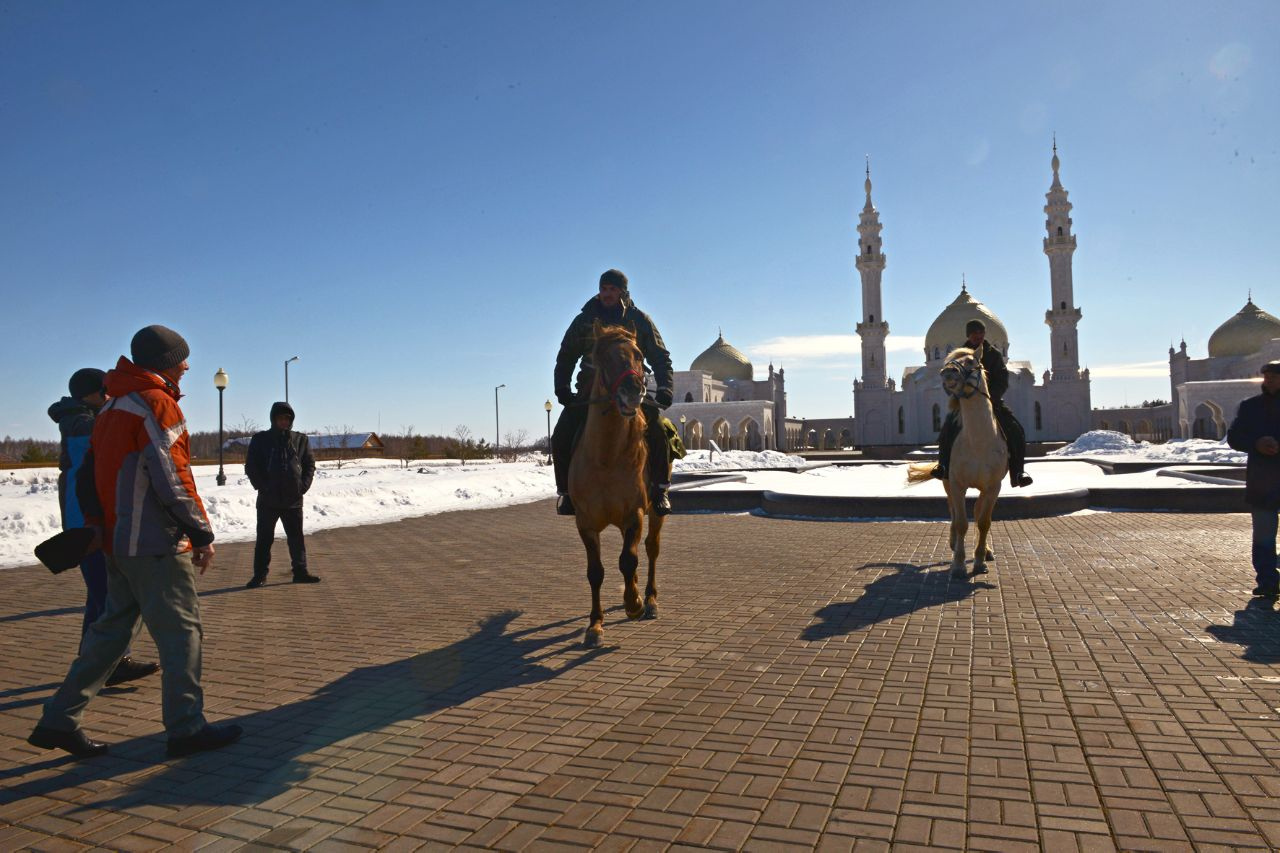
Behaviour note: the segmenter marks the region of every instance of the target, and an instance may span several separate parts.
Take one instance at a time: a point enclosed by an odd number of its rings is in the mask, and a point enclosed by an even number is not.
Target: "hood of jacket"
[[[269,425],[268,429],[273,431],[277,430],[275,423],[277,417],[281,415],[287,415],[291,421],[296,420],[295,411],[288,402],[278,401],[271,405],[269,417]]]
[[[116,367],[107,373],[105,383],[108,397],[122,397],[130,393],[148,391],[162,391],[177,401],[182,396],[177,385],[158,373],[136,365],[125,356],[121,356],[118,361]]]
[[[69,396],[65,396],[49,407],[47,412],[50,418],[56,423],[61,423],[64,419],[84,414],[92,414],[95,410],[81,400]]]

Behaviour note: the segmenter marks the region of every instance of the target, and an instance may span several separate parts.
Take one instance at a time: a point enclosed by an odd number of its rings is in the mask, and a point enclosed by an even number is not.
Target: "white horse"
[[[985,371],[971,348],[959,348],[949,354],[941,371],[943,388],[951,398],[951,408],[958,408],[962,427],[954,443],[947,479],[943,481],[948,499],[951,520],[950,543],[953,554],[951,574],[955,578],[966,578],[964,544],[968,523],[965,497],[969,488],[979,490],[973,518],[979,531],[974,555],[974,574],[986,573],[986,560],[993,558],[987,543],[994,508],[1008,468],[1008,450],[1006,441],[999,431],[988,389]],[[908,482],[917,483],[930,479],[938,463],[912,463],[908,471]]]

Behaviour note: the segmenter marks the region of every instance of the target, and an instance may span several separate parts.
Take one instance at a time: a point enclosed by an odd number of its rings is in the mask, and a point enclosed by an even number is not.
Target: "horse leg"
[[[603,612],[600,596],[600,592],[604,576],[604,569],[600,554],[600,537],[598,532],[579,527],[579,533],[586,549],[588,558],[587,577],[591,590],[592,604],[589,620],[589,625],[584,636],[584,646],[588,648],[598,647],[601,643],[603,635]]]
[[[975,522],[978,531],[977,540],[974,556],[974,575],[988,572],[985,563],[987,559],[992,559],[991,553],[987,545],[990,527],[997,495],[987,491],[982,491],[979,496],[975,510]]]
[[[632,522],[623,532],[623,547],[619,560],[619,567],[624,579],[624,606],[629,619],[638,619],[644,615],[644,609],[637,586],[638,554],[639,541],[643,531],[643,511],[637,510]]]
[[[660,551],[660,535],[664,517],[653,514],[650,518],[649,532],[645,540],[645,548],[648,561],[648,578],[645,595],[644,619],[656,619],[658,610],[658,590],[656,580],[656,564]]]
[[[951,539],[953,559],[951,569],[951,577],[960,579],[966,577],[964,542],[968,524],[965,500],[965,490],[959,490],[949,495],[951,519]]]

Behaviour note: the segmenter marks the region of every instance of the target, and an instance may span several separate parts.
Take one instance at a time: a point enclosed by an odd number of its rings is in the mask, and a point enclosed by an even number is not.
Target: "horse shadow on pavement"
[[[951,579],[948,572],[928,572],[933,568],[950,565],[950,560],[921,566],[908,563],[868,563],[858,569],[894,569],[893,573],[884,575],[866,586],[863,595],[854,601],[832,603],[821,608],[813,614],[821,621],[810,625],[801,633],[801,640],[818,641],[859,631],[877,623],[906,615],[921,609],[964,600],[982,589],[995,589],[992,584],[974,581],[972,577],[966,580]]]
[[[1280,620],[1275,611],[1276,603],[1274,599],[1260,597],[1251,599],[1242,609],[1235,611],[1232,625],[1208,625],[1206,631],[1220,642],[1236,644],[1244,647],[1242,658],[1247,661],[1265,664],[1280,664]]]
[[[303,700],[237,717],[213,721],[242,724],[245,733],[241,741],[222,750],[165,762],[161,770],[136,781],[107,799],[82,798],[81,808],[125,809],[146,804],[253,804],[263,802],[363,750],[373,750],[407,732],[416,720],[497,691],[545,682],[611,651],[607,648],[573,653],[581,637],[580,617],[507,633],[508,625],[521,613],[507,610],[484,618],[473,634],[451,645],[392,662],[354,669]],[[101,792],[103,780],[135,772],[163,756],[163,737],[153,736],[112,744],[110,755],[76,763],[65,757],[0,771],[0,804],[84,785]],[[9,780],[43,769],[65,765],[66,773],[10,785]],[[560,667],[547,666],[548,658],[567,658]],[[573,629],[542,637],[546,632],[570,625]],[[393,750],[403,755],[404,743]]]

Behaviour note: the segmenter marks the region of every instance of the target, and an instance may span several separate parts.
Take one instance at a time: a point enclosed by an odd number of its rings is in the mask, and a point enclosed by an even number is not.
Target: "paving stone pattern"
[[[627,622],[617,574],[608,574],[605,648],[590,652],[579,647],[589,605],[583,551],[571,524],[544,502],[499,510],[459,512],[308,537],[317,586],[289,585],[285,544],[278,541],[270,586],[246,592],[252,545],[226,545],[202,582],[207,714],[244,725],[245,739],[226,750],[178,760],[164,758],[157,679],[103,692],[87,710],[85,730],[112,743],[110,756],[78,763],[24,743],[42,702],[61,678],[77,644],[83,584],[73,572],[56,578],[36,567],[5,571],[0,622],[0,849],[391,849],[445,848],[650,850],[667,848],[772,849],[1170,850],[1280,847],[1280,614],[1249,599],[1248,520],[1238,515],[1099,513],[994,524],[994,571],[966,582],[949,579],[943,522],[847,523],[778,520],[744,515],[679,515],[669,519],[660,567],[661,612],[658,621]],[[152,660],[155,651],[144,631],[135,653]]]

